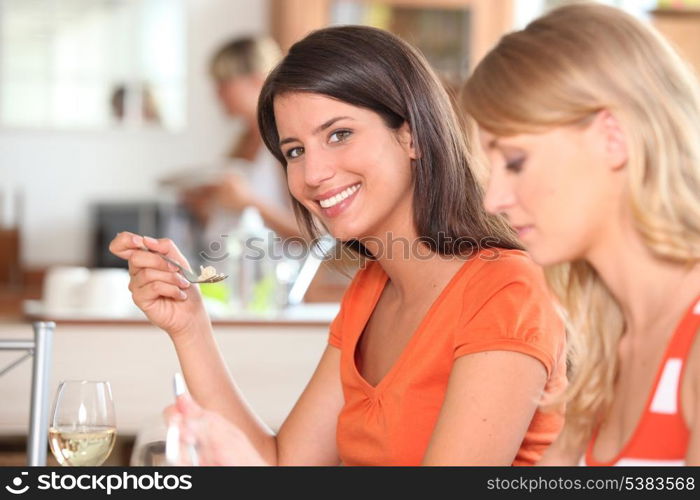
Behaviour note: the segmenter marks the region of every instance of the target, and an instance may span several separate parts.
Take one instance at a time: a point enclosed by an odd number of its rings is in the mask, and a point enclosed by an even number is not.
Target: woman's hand
[[[182,277],[174,266],[164,261],[159,255],[142,250],[143,247],[165,255],[189,269],[188,263],[170,239],[156,239],[144,237],[127,232],[121,232],[111,242],[109,248],[113,254],[128,261],[131,279],[129,286],[134,302],[145,314],[152,323],[166,331],[175,340],[198,330],[198,326],[209,322],[198,287],[193,286]]]
[[[207,225],[215,206],[212,202],[218,194],[220,188],[218,184],[209,184],[187,189],[180,193],[180,201],[198,221],[202,225]]]
[[[183,465],[187,465],[190,458],[184,451],[184,447],[190,445],[195,447],[199,464],[205,466],[248,465],[267,465],[255,451],[247,437],[231,422],[219,414],[201,407],[187,393],[178,397],[175,405],[167,407],[164,412],[166,422],[169,426],[174,425],[179,426],[180,448],[181,461]]]
[[[237,211],[241,211],[247,207],[255,204],[255,196],[245,179],[239,175],[235,174],[229,174],[222,180],[217,193],[217,198],[220,205],[229,209]]]

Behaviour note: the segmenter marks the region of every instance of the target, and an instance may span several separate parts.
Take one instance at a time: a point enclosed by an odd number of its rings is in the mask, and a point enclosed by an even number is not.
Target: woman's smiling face
[[[382,235],[389,231],[399,232],[402,228],[413,227],[412,220],[413,187],[411,177],[411,160],[415,158],[409,127],[405,122],[397,131],[389,128],[379,114],[320,94],[293,92],[277,96],[274,100],[274,111],[281,150],[287,161],[287,176],[291,194],[323,224],[333,236],[341,240],[358,239]]]

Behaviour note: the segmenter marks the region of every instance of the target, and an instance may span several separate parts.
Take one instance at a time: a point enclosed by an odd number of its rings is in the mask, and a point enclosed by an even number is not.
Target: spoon
[[[216,273],[213,275],[203,279],[202,276],[198,276],[194,273],[175,261],[160,253],[142,246],[139,250],[150,252],[158,255],[167,262],[178,268],[180,273],[188,282],[196,284],[199,283],[215,283],[225,279],[229,276],[221,273]],[[201,271],[205,271],[203,267]]]

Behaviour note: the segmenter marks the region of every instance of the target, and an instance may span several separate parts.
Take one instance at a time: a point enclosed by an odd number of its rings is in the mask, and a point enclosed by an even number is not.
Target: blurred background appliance
[[[172,202],[152,201],[94,203],[91,208],[92,216],[92,247],[91,251],[92,267],[105,268],[112,268],[117,267],[128,268],[127,262],[114,256],[109,250],[109,243],[119,232],[128,231],[136,234],[157,237],[167,237],[173,239],[186,257],[190,257],[195,250],[193,246],[194,236],[192,232],[196,226],[189,223],[189,214],[181,207]]]

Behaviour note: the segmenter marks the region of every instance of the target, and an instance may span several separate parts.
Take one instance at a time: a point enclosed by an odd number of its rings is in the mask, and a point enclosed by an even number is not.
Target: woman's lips
[[[361,190],[361,185],[355,191],[346,198],[334,205],[330,207],[326,208],[320,207],[320,202],[319,205],[323,216],[331,218],[335,217],[347,210]]]
[[[513,226],[516,231],[519,238],[521,239],[531,232],[534,227],[533,225],[528,225],[524,226]]]
[[[328,200],[334,196],[338,195],[347,190],[352,188],[359,187],[361,183],[357,182],[352,184],[348,184],[344,186],[332,189],[322,194],[315,196],[313,199],[318,202],[322,202]]]

